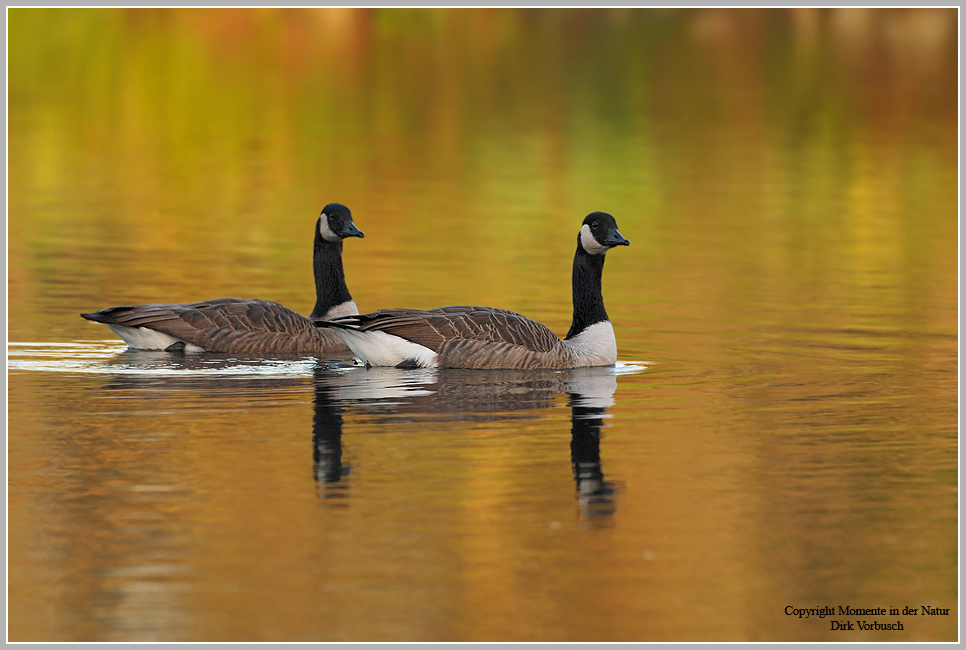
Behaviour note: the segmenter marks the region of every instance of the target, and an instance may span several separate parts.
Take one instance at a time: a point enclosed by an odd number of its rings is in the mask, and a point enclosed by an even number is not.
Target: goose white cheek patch
[[[326,214],[322,213],[319,223],[320,223],[319,228],[321,236],[326,240],[332,242],[340,241],[342,238],[330,229],[328,222],[328,218]]]
[[[585,224],[580,228],[580,239],[581,245],[586,252],[596,255],[606,253],[608,249],[607,247],[602,245],[596,240],[591,231],[589,225]]]

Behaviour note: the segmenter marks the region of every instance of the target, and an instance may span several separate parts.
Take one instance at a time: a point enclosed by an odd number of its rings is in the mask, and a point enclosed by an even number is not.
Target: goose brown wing
[[[251,353],[295,353],[341,351],[347,350],[334,334],[316,329],[309,319],[277,303],[262,300],[224,298],[208,301],[183,304],[153,304],[113,307],[89,314],[82,314],[86,318],[97,322],[134,327],[144,327],[164,333],[212,352]]]
[[[398,336],[438,352],[446,345],[456,340],[523,348],[535,352],[548,352],[561,342],[558,336],[543,325],[514,312],[486,307],[464,306],[449,306],[429,310],[395,309],[381,310],[368,314],[337,319],[335,323],[351,325],[362,331],[379,331]]]

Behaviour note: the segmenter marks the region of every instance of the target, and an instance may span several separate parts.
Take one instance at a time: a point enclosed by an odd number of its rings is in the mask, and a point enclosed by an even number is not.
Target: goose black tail
[[[107,324],[113,324],[117,322],[110,314],[111,310],[101,310],[101,311],[89,313],[83,313],[79,315],[87,320]]]

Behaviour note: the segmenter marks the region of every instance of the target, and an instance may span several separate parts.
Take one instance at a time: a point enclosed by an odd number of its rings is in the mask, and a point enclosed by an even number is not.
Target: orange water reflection
[[[447,421],[414,401],[381,414],[344,402],[338,483],[319,479],[336,448],[311,440],[320,384],[315,375],[266,379],[269,388],[155,377],[125,387],[98,373],[9,370],[10,631],[12,640],[951,640],[956,618],[917,620],[906,636],[842,634],[783,615],[786,604],[957,605],[957,12],[953,10],[170,10],[11,9],[9,15],[8,338],[16,342],[78,342],[110,337],[77,314],[109,305],[235,296],[273,299],[308,314],[313,304],[310,229],[325,202],[346,202],[367,238],[345,246],[350,289],[361,308],[485,304],[522,311],[564,334],[570,321],[570,265],[577,224],[591,210],[611,211],[634,246],[608,259],[603,289],[623,360],[648,360],[648,372],[619,379],[597,451],[617,495],[602,508],[581,506],[573,472],[571,405],[559,390],[523,418]],[[438,398],[465,416],[466,403],[446,394]]]

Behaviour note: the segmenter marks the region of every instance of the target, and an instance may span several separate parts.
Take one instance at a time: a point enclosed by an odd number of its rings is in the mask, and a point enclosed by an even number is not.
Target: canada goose
[[[467,368],[566,368],[611,365],[616,362],[616,342],[613,329],[604,307],[601,291],[601,279],[605,254],[612,247],[630,244],[619,233],[615,219],[604,212],[593,212],[585,218],[579,231],[572,278],[573,298],[573,321],[566,338],[562,340],[545,326],[514,312],[487,307],[453,306],[425,310],[409,309],[387,309],[333,319],[312,319],[317,326],[334,330],[361,360],[372,366]]]
[[[345,282],[342,260],[343,238],[365,236],[355,225],[348,207],[337,203],[325,205],[315,227],[314,250],[314,270],[317,300],[310,319],[280,304],[266,300],[225,298],[186,304],[154,304],[112,307],[80,316],[93,321],[107,324],[130,348],[179,352],[218,352],[248,355],[320,355],[350,352],[336,334],[315,328],[311,319],[332,318],[359,313]]]

